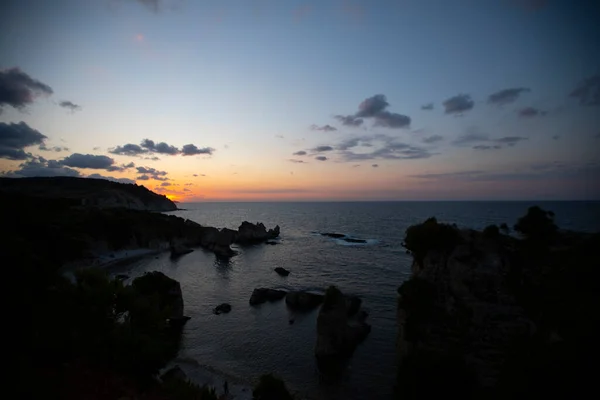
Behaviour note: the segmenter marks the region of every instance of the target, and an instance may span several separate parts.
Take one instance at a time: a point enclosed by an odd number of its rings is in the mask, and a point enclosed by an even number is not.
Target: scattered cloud
[[[302,150],[300,151],[296,151],[298,152],[293,153],[293,155],[298,156],[303,156],[307,154],[307,152]]]
[[[71,102],[71,101],[64,100],[59,103],[59,107],[60,106],[67,109],[72,112],[80,111],[82,108],[81,106]]]
[[[24,152],[24,148],[34,145],[44,145],[44,142],[47,137],[36,130],[30,127],[24,122],[18,123],[0,123],[0,158],[3,158],[15,160],[24,160],[33,156],[29,153]]]
[[[54,92],[51,87],[33,78],[18,68],[9,68],[11,69],[0,70],[0,114],[2,111],[2,107],[6,105],[21,110],[33,102],[35,98],[41,95],[50,95]]]
[[[476,150],[494,150],[501,149],[501,146],[497,145],[478,145],[471,147]]]
[[[509,146],[514,146],[518,143],[522,141],[528,140],[528,138],[515,136],[506,136],[508,137],[504,137],[497,139],[495,139],[494,142],[502,144],[505,144]]]
[[[52,151],[56,152],[69,151],[69,148],[65,147],[58,146],[48,147],[44,144],[41,144],[38,148],[39,150],[44,151]]]
[[[47,160],[42,157],[36,157],[32,159],[21,163],[18,170],[3,172],[2,175],[6,177],[41,177],[64,176],[78,177],[82,175],[76,170],[64,166],[55,160]]]
[[[600,73],[585,79],[580,82],[574,90],[570,93],[570,97],[578,99],[580,105],[587,106],[600,106]]]
[[[284,136],[282,135],[275,135],[275,137],[280,139],[284,139]]]
[[[311,149],[312,152],[318,152],[316,153],[322,152],[326,152],[334,150],[332,146],[325,145],[321,145],[323,146],[318,146],[314,148]]]
[[[560,135],[555,135],[551,137],[553,138],[552,139],[556,140],[560,139]]]
[[[178,148],[174,146],[170,145],[164,142],[156,143],[152,140],[148,139],[144,139],[141,143],[141,146],[151,152],[155,153],[171,155],[176,155],[180,153]]]
[[[318,131],[330,132],[337,131],[337,128],[334,127],[330,125],[319,126],[315,124],[312,124],[310,128],[311,130]]]
[[[181,154],[184,156],[186,156],[204,154],[212,155],[215,150],[214,148],[209,147],[199,148],[196,146],[192,144],[187,144],[182,147]]]
[[[318,156],[314,158],[317,160],[320,161],[326,161],[328,158],[324,156]]]
[[[421,106],[422,111],[423,110],[430,111],[434,109],[434,104],[432,103],[428,103]]]
[[[139,166],[141,167],[136,167],[137,172],[142,175],[137,179],[140,180],[147,180],[151,178],[155,180],[162,181],[167,181],[168,179],[167,177],[166,179],[167,172],[165,171],[161,171],[154,168],[147,167],[143,167]],[[144,177],[146,178],[142,178],[142,176]]]
[[[421,140],[425,143],[430,144],[438,142],[444,140],[444,139],[442,136],[438,135],[434,135],[426,137],[425,137]]]
[[[465,133],[461,135],[451,142],[453,145],[460,146],[464,146],[473,144],[473,143],[489,141],[489,135],[478,131],[476,127],[469,127]]]
[[[167,182],[162,182],[160,186],[163,187],[171,186],[171,183]]]
[[[488,96],[488,103],[494,105],[498,105],[500,106],[509,104],[515,102],[519,97],[523,93],[532,91],[529,88],[521,87],[519,88],[514,88],[504,89],[494,93]]]
[[[193,174],[194,177],[198,177],[198,174]]]
[[[346,115],[348,116],[340,115],[336,115],[333,117],[342,123],[342,125],[352,127],[357,127],[363,124],[364,120],[362,118],[358,118],[352,115]]]
[[[144,157],[145,160],[158,161],[160,160],[160,158],[156,156],[151,156],[153,157]]]
[[[116,147],[109,150],[109,153],[119,155],[137,156],[137,155],[146,153],[149,151],[136,144],[124,144],[126,145]]]
[[[191,183],[185,183],[184,186],[192,186],[195,184]]]
[[[94,147],[93,148],[94,151],[98,151],[102,148],[100,146],[96,146]]]
[[[146,175],[142,175],[140,176],[139,176],[135,179],[138,180],[150,180],[150,177]]]
[[[69,167],[87,169],[104,169],[108,171],[121,171],[127,168],[124,166],[121,167],[114,165],[114,159],[107,156],[100,155],[74,153],[59,161],[61,165]]]
[[[374,168],[378,168],[380,166],[377,164],[372,164],[371,166]]]
[[[293,163],[299,163],[297,164],[303,163],[307,163],[307,162],[303,160],[293,159],[291,159],[287,160]]]
[[[359,109],[355,114],[346,116],[340,115],[336,115],[335,118],[342,122],[343,125],[350,126],[360,126],[366,118],[370,118],[374,119],[374,126],[390,128],[405,128],[410,126],[411,118],[405,115],[390,112],[385,109],[390,106],[385,95],[381,94],[377,94],[362,101],[359,105]]]
[[[183,188],[183,191],[186,192],[190,192],[191,190],[187,188]]]
[[[525,107],[518,110],[517,111],[518,115],[521,117],[525,118],[529,118],[537,116],[543,116],[547,114],[546,112],[533,107]]]
[[[353,168],[359,167],[362,165],[358,164],[356,164],[351,167]]]
[[[444,101],[443,104],[446,114],[461,114],[464,112],[471,110],[474,106],[474,101],[472,100],[470,95],[464,94],[460,94]]]

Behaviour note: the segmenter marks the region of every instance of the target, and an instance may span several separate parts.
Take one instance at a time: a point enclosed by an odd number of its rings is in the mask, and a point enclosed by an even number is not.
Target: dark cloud
[[[344,126],[357,127],[363,124],[364,120],[362,118],[358,118],[353,115],[346,115],[348,116],[341,115],[337,115],[333,117],[340,121]]]
[[[372,164],[373,169],[374,168],[378,168],[380,166],[377,164]]]
[[[61,101],[59,104],[61,107],[66,108],[72,112],[79,111],[83,108],[79,105],[75,104],[70,101],[68,101],[64,100],[66,101]]]
[[[470,145],[474,143],[480,142],[484,142],[489,141],[489,135],[480,132],[474,128],[468,128],[466,133],[463,134],[451,142],[453,145],[460,146]]]
[[[332,146],[324,145],[322,146],[318,146],[314,148],[311,149],[312,152],[326,152],[334,150]]]
[[[198,177],[198,174],[193,174],[194,177]]]
[[[101,149],[102,148],[98,146],[92,148],[94,149],[92,150],[97,151]]]
[[[144,157],[145,160],[149,160],[156,161],[160,160],[160,158],[156,156],[151,156],[153,157]]]
[[[589,106],[600,106],[600,73],[595,75],[581,81],[574,90],[570,93],[570,97],[573,97],[578,99],[580,105]]]
[[[318,156],[314,158],[317,160],[320,161],[326,161],[328,158],[324,156]]]
[[[361,142],[361,138],[349,138],[351,139],[346,139],[336,146],[336,149],[341,150],[346,150],[350,148],[357,147]]]
[[[303,160],[291,159],[287,160],[293,163],[308,163]]]
[[[154,153],[173,155],[176,155],[180,153],[179,149],[176,147],[168,144],[164,142],[161,142],[157,144],[152,140],[148,139],[144,139],[141,143],[141,147],[142,147]]]
[[[380,111],[375,117],[375,122],[374,126],[384,127],[391,128],[404,128],[410,126],[411,118],[407,116],[395,113],[391,113],[387,111]]]
[[[139,176],[135,179],[138,180],[150,180],[150,177],[146,175],[142,175],[140,176]]]
[[[183,188],[183,191],[186,192],[190,192],[191,190],[187,188]]]
[[[471,147],[476,150],[494,150],[501,149],[501,146],[497,145],[478,145]]]
[[[25,152],[24,148],[34,145],[44,145],[44,140],[48,138],[36,130],[30,127],[25,122],[21,122],[17,124],[13,123],[0,123],[0,158],[5,158],[15,160],[24,160],[32,156],[30,154]]]
[[[137,178],[141,180],[146,180],[151,178],[155,180],[162,181],[166,181],[170,179],[166,178],[167,172],[165,171],[161,171],[154,168],[146,167],[136,167],[137,172],[143,176],[145,176],[148,178]]]
[[[438,135],[431,135],[433,136],[425,137],[421,140],[425,143],[430,144],[444,140],[444,139],[442,136]]]
[[[60,164],[69,167],[77,168],[96,169],[104,169],[109,171],[113,171],[122,170],[122,168],[114,165],[114,159],[103,155],[82,154],[78,153],[74,153],[60,161]]]
[[[474,106],[474,101],[472,100],[470,95],[463,94],[459,94],[444,101],[443,104],[446,114],[460,114],[467,111],[471,110]]]
[[[512,103],[517,100],[521,93],[532,91],[528,88],[520,87],[522,88],[512,88],[501,90],[492,94],[488,98],[488,103],[495,105],[504,105]]]
[[[307,152],[305,151],[298,151],[292,154],[298,156],[303,156],[307,154]]]
[[[546,115],[546,112],[533,107],[525,107],[518,110],[517,111],[517,112],[520,117],[527,118],[538,116],[542,116]]]
[[[160,186],[164,187],[171,186],[171,183],[167,182],[162,182]]]
[[[26,161],[19,165],[19,169],[14,171],[8,171],[1,174],[7,177],[41,177],[64,176],[78,177],[82,175],[76,170],[63,166],[58,162],[54,160],[47,160],[42,157],[35,157],[34,159]]]
[[[377,94],[362,101],[359,105],[359,110],[353,115],[344,116],[338,115],[334,117],[340,120],[344,125],[351,126],[360,126],[365,118],[374,118],[374,126],[392,128],[404,128],[410,126],[411,121],[410,117],[401,114],[389,112],[385,109],[389,106],[386,96],[382,94]]]
[[[355,153],[351,151],[344,151],[340,153],[345,161],[357,161],[381,159],[396,160],[421,159],[430,157],[434,155],[425,149],[403,143],[391,142],[378,149],[369,153]]]
[[[110,176],[105,176],[95,173],[94,174],[88,175],[87,178],[100,179],[101,179],[122,183],[131,184],[135,184],[135,181],[127,178],[118,178]]]
[[[311,130],[318,131],[330,132],[337,131],[337,128],[334,127],[329,125],[319,126],[315,124],[314,124],[310,126]]]
[[[385,110],[389,105],[387,101],[386,96],[382,94],[378,94],[373,96],[362,101],[359,105],[359,111],[355,115],[356,117],[361,118],[366,118],[375,117],[381,112]]]
[[[423,110],[433,110],[434,108],[434,104],[432,103],[428,103],[421,106],[422,111]]]
[[[508,137],[504,137],[497,139],[495,139],[494,142],[502,144],[505,144],[509,146],[513,146],[522,141],[528,140],[528,138],[515,136],[506,136]]]
[[[0,114],[2,111],[2,107],[8,105],[16,109],[22,109],[33,102],[35,98],[41,95],[50,95],[54,92],[51,87],[39,81],[32,78],[18,68],[12,68],[10,69],[0,70]]]
[[[215,150],[214,148],[209,147],[199,148],[196,146],[192,144],[187,144],[182,147],[181,154],[184,156],[189,156],[194,155],[205,154],[212,155]]]
[[[69,148],[65,147],[58,146],[48,147],[44,144],[41,144],[38,148],[39,150],[44,151],[52,151],[56,152],[69,151]]]
[[[141,146],[134,144],[126,144],[123,146],[118,146],[114,148],[109,150],[109,153],[118,155],[122,155],[135,156],[141,154],[148,153],[148,150],[141,147]]]

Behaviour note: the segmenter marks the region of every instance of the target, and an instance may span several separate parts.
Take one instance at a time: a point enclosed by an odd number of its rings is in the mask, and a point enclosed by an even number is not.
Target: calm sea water
[[[173,262],[167,255],[141,260],[122,268],[134,277],[150,270],[159,270],[181,282],[187,315],[192,317],[185,329],[185,339],[180,357],[188,357],[239,379],[251,381],[263,373],[273,372],[282,377],[290,388],[310,399],[389,399],[395,380],[396,288],[409,277],[411,258],[401,246],[406,227],[436,215],[438,220],[474,228],[505,222],[512,226],[531,204],[522,202],[362,202],[358,203],[205,203],[181,204],[182,210],[171,213],[206,225],[236,229],[242,221],[263,222],[269,228],[279,224],[281,228],[280,244],[274,246],[262,245],[239,249],[241,253],[227,262],[218,262],[212,253],[197,250]],[[250,308],[248,301],[254,288],[263,287],[323,291],[329,285],[336,285],[345,293],[361,296],[373,331],[355,353],[346,375],[340,383],[332,385],[319,384],[313,352],[316,336],[316,318],[318,310],[305,314],[292,315],[283,301]],[[556,213],[556,223],[563,228],[600,232],[600,202],[555,202],[537,204]],[[368,245],[353,245],[320,236],[315,232],[337,232],[368,240]],[[212,314],[212,309],[225,301],[233,306],[231,313],[217,316]],[[280,265],[292,272],[286,279],[279,276],[272,270]],[[287,321],[292,317],[296,320],[292,326]]]

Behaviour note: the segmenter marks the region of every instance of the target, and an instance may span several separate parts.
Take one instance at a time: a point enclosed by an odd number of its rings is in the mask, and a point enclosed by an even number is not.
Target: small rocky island
[[[577,398],[594,382],[589,369],[598,353],[597,336],[599,325],[600,234],[579,233],[559,230],[553,222],[553,213],[534,207],[514,225],[517,236],[510,236],[508,226],[490,226],[481,232],[436,222],[435,217],[409,228],[406,233],[405,246],[413,256],[412,277],[398,289],[398,398],[433,398],[437,396],[484,399],[525,398]]]

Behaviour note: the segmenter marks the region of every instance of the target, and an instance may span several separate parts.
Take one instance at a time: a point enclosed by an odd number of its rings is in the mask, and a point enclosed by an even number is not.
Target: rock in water
[[[344,234],[334,233],[321,233],[322,236],[324,236],[332,238],[343,238],[347,235]]]
[[[371,330],[371,326],[360,319],[354,320],[349,320],[349,301],[336,287],[332,286],[327,291],[317,321],[317,340],[315,348],[315,354],[319,371],[327,377],[334,377],[339,375],[343,370],[348,359],[353,353],[355,349],[367,336]]]
[[[308,311],[315,308],[323,302],[324,296],[320,294],[316,294],[303,291],[289,291],[286,297],[286,303],[288,307],[294,310],[301,311]]]
[[[194,250],[184,245],[182,242],[178,241],[173,241],[170,246],[171,258],[177,258],[181,256],[189,253],[193,251]]]
[[[287,276],[291,273],[289,271],[282,267],[277,267],[273,270],[281,276]]]
[[[261,304],[267,301],[274,301],[279,300],[286,296],[286,292],[282,290],[278,290],[266,288],[256,288],[253,292],[249,301],[249,305],[256,305]]]
[[[213,311],[214,314],[219,315],[222,313],[228,313],[230,312],[232,308],[230,304],[226,303],[224,303],[219,305],[218,305]]]
[[[179,282],[168,277],[161,272],[155,271],[146,273],[142,276],[134,279],[131,286],[139,295],[158,300],[158,304],[159,310],[169,317],[167,319],[180,320],[185,319],[184,314],[184,306],[181,288]]]
[[[255,224],[245,221],[239,226],[235,242],[241,244],[247,244],[260,243],[278,237],[280,233],[280,229],[278,225],[273,229],[267,230],[264,224],[260,223]]]

